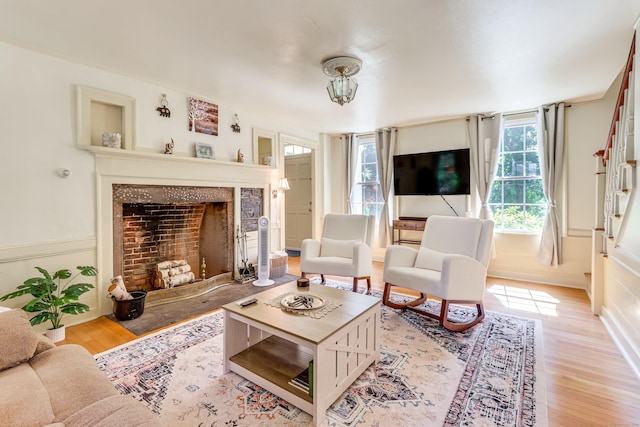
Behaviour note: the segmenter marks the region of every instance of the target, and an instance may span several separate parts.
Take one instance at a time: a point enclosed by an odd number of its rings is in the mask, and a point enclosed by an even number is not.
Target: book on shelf
[[[288,384],[304,392],[305,393],[309,393],[309,391],[308,387],[305,387],[291,380],[291,381],[288,382]]]
[[[290,380],[289,384],[303,391],[308,393],[310,397],[313,397],[313,360],[309,362],[309,366],[303,371]]]

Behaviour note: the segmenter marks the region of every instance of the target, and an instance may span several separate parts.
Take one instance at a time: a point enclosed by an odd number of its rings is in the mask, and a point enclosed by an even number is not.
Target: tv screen
[[[453,195],[470,194],[470,171],[469,148],[453,150],[399,155],[394,155],[394,189],[395,195]]]

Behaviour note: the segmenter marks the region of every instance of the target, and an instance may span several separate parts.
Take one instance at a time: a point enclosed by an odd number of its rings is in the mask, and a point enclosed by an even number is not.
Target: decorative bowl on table
[[[281,305],[285,308],[291,310],[312,310],[320,308],[324,306],[325,302],[324,298],[316,295],[304,293],[296,293],[285,296],[281,301]]]

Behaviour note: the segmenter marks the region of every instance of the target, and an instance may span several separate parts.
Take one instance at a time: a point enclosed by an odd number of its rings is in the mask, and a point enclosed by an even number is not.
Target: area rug
[[[435,321],[415,313],[398,311],[382,306],[381,327],[381,360],[367,369],[327,411],[327,426],[547,426],[541,322],[535,320],[488,312],[482,323],[464,332],[451,332],[437,325]],[[223,315],[218,311],[139,339],[95,356],[99,366],[122,394],[131,396],[145,403],[165,426],[312,426],[311,417],[286,401],[235,374],[222,374],[223,342]],[[349,290],[350,285],[328,280],[329,285]],[[458,307],[455,315],[466,318],[470,312]],[[439,309],[437,304],[430,304],[427,310]],[[380,292],[374,290],[373,295],[380,297]]]
[[[241,284],[237,283],[224,284],[204,294],[176,302],[150,307],[145,307],[143,314],[137,318],[123,321],[117,320],[113,314],[107,316],[112,320],[136,335],[142,335],[156,330],[214,310],[229,302],[254,294],[275,286],[296,280],[298,276],[287,274],[274,280],[274,284],[267,287],[254,287],[251,282]]]

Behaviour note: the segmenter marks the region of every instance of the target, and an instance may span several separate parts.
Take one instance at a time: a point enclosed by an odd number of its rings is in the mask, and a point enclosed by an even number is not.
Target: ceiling
[[[640,0],[207,0],[113,0],[98,2],[82,0],[0,0],[0,40],[129,76],[203,98],[235,110],[249,112],[282,124],[317,132],[363,132],[386,126],[403,126],[484,112],[517,111],[556,101],[577,101],[599,98],[608,89],[626,62],[634,25],[640,14]],[[342,55],[356,56],[364,62],[357,79],[360,85],[354,102],[341,106],[330,101],[321,64],[325,59]]]

